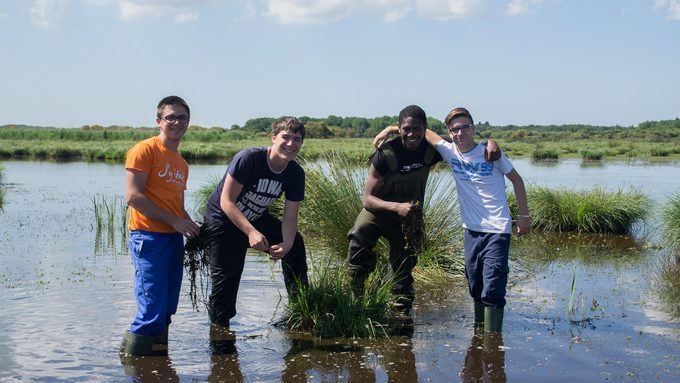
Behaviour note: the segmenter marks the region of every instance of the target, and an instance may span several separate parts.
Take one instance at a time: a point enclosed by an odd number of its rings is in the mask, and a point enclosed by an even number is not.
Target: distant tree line
[[[577,124],[555,125],[530,125],[520,126],[514,125],[496,126],[486,122],[477,122],[476,127],[477,133],[483,138],[491,137],[509,141],[565,140],[598,139],[635,139],[651,141],[664,141],[670,139],[677,139],[680,135],[680,117],[673,120],[645,121],[636,126],[600,126]],[[70,140],[117,140],[140,139],[154,134],[156,128],[135,128],[128,126],[114,126],[86,125],[78,129],[67,129],[21,125],[1,125],[0,130],[0,139],[43,139],[48,138]],[[397,123],[397,116],[385,116],[372,118],[354,117],[341,117],[332,115],[325,118],[299,117],[305,124],[308,138],[372,138],[385,127]],[[229,140],[241,140],[256,136],[267,135],[275,118],[263,117],[247,120],[243,126],[233,125],[228,129],[217,127],[204,128],[193,124],[189,129],[201,133],[187,138],[190,140],[207,142]],[[428,127],[441,135],[446,135],[446,128],[442,122],[433,118],[428,118]]]

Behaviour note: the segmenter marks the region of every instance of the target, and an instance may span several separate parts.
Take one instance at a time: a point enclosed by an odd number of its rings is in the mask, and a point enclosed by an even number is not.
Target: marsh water
[[[553,187],[589,188],[598,184],[613,190],[639,188],[656,202],[649,222],[636,228],[635,236],[533,235],[513,241],[512,270],[503,336],[485,339],[474,334],[471,304],[464,281],[417,291],[413,334],[372,341],[345,339],[314,341],[289,333],[271,324],[281,316],[286,298],[279,267],[260,254],[249,254],[239,294],[236,316],[230,326],[235,334],[234,353],[212,357],[208,344],[209,323],[205,311],[192,311],[186,277],[178,312],[170,329],[170,358],[149,358],[122,367],[117,350],[123,334],[135,312],[132,285],[133,267],[117,232],[111,241],[97,237],[91,199],[96,195],[123,196],[124,172],[121,164],[4,161],[4,205],[0,213],[0,381],[120,381],[411,382],[488,381],[496,382],[587,381],[678,381],[680,377],[680,322],[668,316],[653,286],[654,270],[666,250],[658,246],[658,210],[671,193],[680,191],[679,163],[606,162],[593,166],[574,160],[545,165],[518,159],[513,163],[528,183]],[[193,208],[192,193],[212,176],[222,175],[226,165],[193,165],[189,178],[187,207]]]

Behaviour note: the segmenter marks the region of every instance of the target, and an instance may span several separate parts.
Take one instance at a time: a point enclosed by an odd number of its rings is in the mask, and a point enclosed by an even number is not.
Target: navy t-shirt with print
[[[251,148],[242,150],[235,155],[221,181],[209,198],[206,213],[206,221],[231,222],[220,207],[220,196],[228,173],[244,187],[237,199],[237,205],[240,210],[249,221],[253,221],[259,218],[264,214],[271,203],[285,193],[285,199],[295,202],[302,201],[304,197],[305,174],[301,166],[295,161],[290,161],[283,171],[276,173],[271,170],[267,161],[268,148]]]

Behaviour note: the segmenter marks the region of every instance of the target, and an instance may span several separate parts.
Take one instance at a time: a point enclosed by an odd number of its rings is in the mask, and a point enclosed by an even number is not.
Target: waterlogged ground
[[[123,194],[123,171],[121,165],[75,163],[5,162],[5,203],[0,215],[0,381],[131,381],[135,375],[143,381],[320,382],[412,382],[487,381],[500,382],[587,381],[672,382],[680,380],[680,323],[669,318],[651,286],[655,266],[665,250],[655,247],[655,226],[640,230],[637,239],[566,235],[558,238],[536,234],[513,242],[513,271],[503,337],[485,338],[473,331],[470,301],[463,281],[418,292],[413,334],[378,341],[356,340],[312,341],[270,325],[281,315],[285,292],[278,267],[256,253],[249,256],[240,291],[237,315],[231,327],[235,331],[234,354],[210,356],[208,345],[208,320],[205,312],[194,312],[185,294],[170,332],[170,358],[145,358],[122,367],[116,350],[133,313],[132,268],[118,232],[110,243],[108,232],[98,240],[93,229],[92,197],[97,194],[111,196]],[[587,187],[597,182],[610,187],[640,187],[658,202],[680,188],[680,181],[667,175],[677,173],[677,164],[606,164],[597,168],[583,167],[577,162],[563,162],[547,168],[516,160],[516,166],[527,181],[554,187],[561,185]],[[189,194],[209,177],[223,172],[222,166],[192,166]]]

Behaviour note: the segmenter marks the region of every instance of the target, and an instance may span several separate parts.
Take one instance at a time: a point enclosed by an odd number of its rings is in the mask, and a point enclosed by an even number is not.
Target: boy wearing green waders
[[[125,198],[130,207],[129,230],[129,251],[135,270],[134,285],[137,307],[135,317],[123,340],[120,350],[122,356],[167,355],[168,327],[177,308],[183,272],[184,236],[191,237],[199,235],[199,228],[184,209],[184,193],[188,176],[188,165],[179,152],[178,147],[189,125],[190,109],[184,100],[176,96],[168,96],[158,103],[156,121],[160,130],[159,135],[142,141],[129,150],[126,157],[126,184]]]

